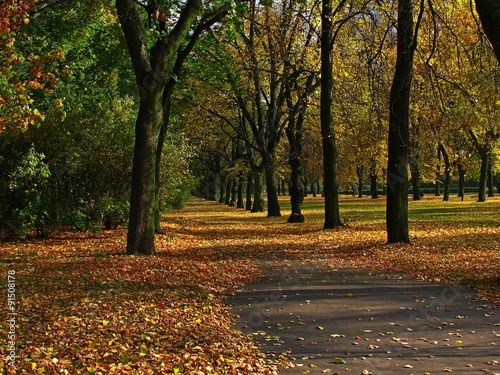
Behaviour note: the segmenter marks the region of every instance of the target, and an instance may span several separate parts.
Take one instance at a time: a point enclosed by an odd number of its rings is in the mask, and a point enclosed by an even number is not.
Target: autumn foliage
[[[306,198],[304,212],[307,219],[304,224],[287,224],[283,218],[271,218],[200,200],[192,200],[185,209],[167,215],[163,224],[166,234],[157,237],[158,257],[122,256],[127,234],[122,229],[97,233],[58,232],[50,239],[0,244],[2,287],[5,291],[8,270],[16,270],[18,326],[16,368],[6,367],[6,346],[0,346],[0,364],[8,374],[275,374],[280,358],[265,359],[253,342],[233,329],[234,318],[225,303],[225,297],[242,285],[254,281],[266,269],[283,269],[297,261],[332,270],[345,267],[367,270],[391,269],[409,273],[419,278],[467,285],[476,289],[479,297],[491,303],[500,302],[500,228],[494,218],[500,213],[498,197],[486,203],[452,201],[446,205],[436,200],[410,202],[412,244],[386,244],[383,217],[383,200],[341,198],[342,215],[349,221],[339,230],[322,230],[321,198]],[[7,330],[2,321],[0,336],[4,342]]]
[[[44,116],[38,109],[33,106],[32,93],[38,90],[42,90],[51,93],[55,87],[56,80],[55,75],[46,68],[46,62],[63,57],[60,51],[51,51],[45,57],[19,48],[16,44],[16,38],[22,33],[23,27],[29,24],[30,11],[35,8],[37,0],[28,0],[22,1],[4,0],[0,6],[0,42],[1,48],[0,55],[1,59],[0,66],[0,133],[8,129],[23,129],[42,120]]]

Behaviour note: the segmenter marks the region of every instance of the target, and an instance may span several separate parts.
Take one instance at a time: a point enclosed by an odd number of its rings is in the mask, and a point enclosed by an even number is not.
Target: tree
[[[16,56],[20,63],[9,68],[17,69],[16,78],[25,79],[30,70],[41,73],[39,80],[48,72],[53,72],[53,87],[49,90],[46,84],[44,90],[32,83],[36,89],[26,86],[30,104],[22,107],[40,113],[33,122],[31,118],[26,127],[9,115],[5,131],[0,134],[0,157],[3,167],[0,175],[1,227],[6,223],[8,232],[15,222],[19,233],[36,227],[38,234],[48,235],[56,226],[69,226],[83,230],[90,229],[113,228],[127,222],[129,196],[131,155],[133,135],[130,128],[134,107],[130,77],[131,70],[120,42],[121,31],[115,13],[106,5],[83,1],[78,3],[40,2],[30,15],[30,23],[24,23],[17,33],[14,48],[23,53]],[[40,176],[47,175],[42,181],[32,184],[26,192],[34,188],[42,199],[27,199],[28,205],[13,196],[14,191],[3,187],[13,183],[20,189],[20,180],[14,182],[15,171],[28,165]],[[34,65],[26,59],[21,64],[22,56],[30,56],[41,70],[32,70]],[[24,212],[23,223],[11,215],[20,209]],[[12,109],[22,104],[11,99],[6,106]],[[42,161],[37,164],[35,156],[44,154]],[[47,165],[50,173],[46,174],[42,169]]]
[[[300,148],[301,129],[308,104],[308,98],[312,95],[317,84],[316,59],[310,56],[316,52],[310,47],[317,43],[311,21],[312,15],[311,4],[299,3],[294,0],[286,0],[273,5],[251,1],[249,19],[242,21],[242,27],[236,36],[234,32],[221,33],[215,36],[216,41],[212,49],[205,54],[216,65],[221,65],[224,73],[212,75],[219,80],[211,84],[217,86],[216,93],[222,96],[223,105],[214,106],[202,105],[208,112],[223,119],[246,144],[245,159],[254,173],[256,192],[255,206],[260,208],[259,189],[261,173],[265,174],[268,210],[268,216],[281,216],[276,176],[286,168],[280,168],[280,153],[284,148],[280,146],[284,134],[290,137],[293,150],[289,159],[295,168],[302,163]],[[300,192],[296,189],[291,190],[299,192],[293,196],[295,214],[300,204]],[[300,169],[293,169],[297,184],[301,184]],[[233,108],[233,114],[228,116],[229,111],[226,106]]]
[[[1,48],[0,55],[0,133],[7,131],[19,131],[41,122],[45,116],[34,104],[33,96],[39,92],[52,93],[55,87],[57,80],[54,74],[47,67],[51,62],[61,58],[62,54],[60,49],[44,51],[39,54],[27,45],[19,46],[19,40],[23,39],[23,33],[30,20],[30,14],[36,7],[37,0],[14,1],[10,0],[4,0],[0,6],[0,44]]]
[[[500,0],[475,0],[477,13],[478,13],[484,30],[493,47],[498,61],[500,62]]]
[[[334,83],[333,68],[334,64],[333,57],[334,46],[338,33],[345,24],[358,15],[369,2],[361,3],[358,8],[355,1],[349,2],[345,0],[340,1],[334,9],[332,0],[326,0],[322,2],[321,19],[321,81],[320,118],[322,138],[323,156],[323,172],[325,207],[325,218],[324,229],[331,229],[341,225],[339,205],[337,168],[337,151],[333,109],[333,97]]]
[[[421,1],[420,11],[416,25],[413,20],[414,14],[413,10],[414,5],[412,0],[398,0],[397,52],[397,57],[393,83],[390,94],[390,106],[387,181],[388,188],[387,195],[386,220],[388,239],[388,243],[410,242],[408,226],[408,185],[409,129],[410,92],[412,80],[413,58],[417,45],[417,37],[419,25],[422,18],[424,7],[424,1]]]
[[[154,234],[157,227],[159,196],[159,167],[163,142],[166,133],[171,106],[173,88],[186,57],[190,53],[201,33],[223,17],[228,11],[227,7],[222,7],[208,14],[195,25],[196,17],[202,12],[202,0],[188,0],[180,9],[178,14],[172,15],[173,19],[169,20],[156,1],[148,1],[116,0],[115,6],[127,44],[135,75],[137,85],[141,95],[135,130],[135,137],[130,215],[127,242],[127,254],[155,255]],[[137,3],[146,10],[149,21],[155,20],[155,31],[148,30],[146,24],[141,18],[137,9]],[[168,32],[165,28],[165,21],[176,22]]]

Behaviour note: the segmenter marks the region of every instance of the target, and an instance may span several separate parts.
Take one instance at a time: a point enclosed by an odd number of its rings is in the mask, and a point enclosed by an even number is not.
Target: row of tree
[[[299,215],[303,192],[303,180],[317,181],[317,157],[313,148],[323,143],[324,171],[323,179],[327,200],[325,228],[340,224],[336,194],[338,184],[353,184],[353,177],[361,188],[368,173],[375,194],[380,179],[388,189],[388,213],[397,212],[386,220],[404,232],[389,241],[407,241],[407,217],[408,165],[410,169],[414,199],[420,199],[419,185],[423,181],[444,185],[444,201],[449,199],[452,171],[456,168],[460,183],[459,191],[462,196],[466,171],[470,179],[479,179],[479,201],[485,201],[487,180],[491,184],[497,160],[497,140],[500,133],[497,110],[500,103],[498,93],[498,62],[469,2],[463,1],[448,3],[408,2],[405,9],[402,2],[375,3],[358,1],[338,2],[333,9],[320,9],[320,4],[281,0],[273,5],[251,3],[249,15],[242,20],[243,32],[236,36],[219,31],[210,36],[211,45],[197,51],[197,58],[207,75],[198,82],[199,97],[191,123],[210,128],[219,135],[213,147],[206,147],[207,159],[215,159],[217,163],[204,163],[209,184],[213,185],[213,177],[240,179],[242,168],[238,160],[243,161],[249,170],[265,173],[269,216],[280,216],[276,198],[274,176],[289,173],[292,214]],[[219,150],[221,133],[225,136],[228,147]],[[288,143],[281,147],[279,143],[286,133]],[[399,75],[394,81],[394,64]],[[329,28],[330,36],[320,34]],[[329,14],[321,19],[321,11]]]
[[[433,177],[445,180],[445,199],[454,165],[462,179],[476,169],[476,158],[480,163],[480,200],[484,200],[486,176],[494,174],[496,142],[500,134],[496,117],[498,106],[498,35],[499,0],[476,0],[477,14],[468,1],[436,3],[431,0],[370,1],[354,0],[325,1],[283,0],[272,2],[223,2],[139,0],[117,0],[113,3],[83,1],[25,1],[9,1],[2,3],[2,51],[0,117],[1,157],[7,167],[2,172],[2,227],[49,222],[70,213],[67,223],[105,218],[110,226],[129,215],[127,254],[155,254],[154,233],[159,231],[161,204],[177,190],[181,202],[193,185],[187,166],[192,156],[191,168],[200,176],[222,180],[228,193],[232,189],[226,176],[237,176],[236,194],[243,194],[243,181],[253,182],[255,210],[263,210],[260,184],[265,176],[268,216],[280,216],[277,177],[286,172],[279,155],[287,155],[293,216],[300,218],[306,172],[311,182],[323,181],[325,201],[325,229],[340,225],[338,186],[353,170],[361,183],[366,170],[375,186],[383,178],[387,187],[387,227],[389,242],[408,241],[408,165],[415,188],[431,168]]]

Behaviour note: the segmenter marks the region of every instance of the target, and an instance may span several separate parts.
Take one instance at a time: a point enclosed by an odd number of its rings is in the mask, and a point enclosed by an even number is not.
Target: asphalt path
[[[285,355],[289,365],[280,369],[280,374],[395,374],[399,375],[414,374],[500,374],[500,311],[494,306],[476,301],[473,291],[464,287],[425,281],[392,272],[368,272],[357,270],[340,270],[332,271],[316,269],[313,265],[297,264],[290,267],[275,266],[268,275],[256,283],[243,288],[228,300],[234,312],[238,314],[237,329],[254,338],[271,360]]]

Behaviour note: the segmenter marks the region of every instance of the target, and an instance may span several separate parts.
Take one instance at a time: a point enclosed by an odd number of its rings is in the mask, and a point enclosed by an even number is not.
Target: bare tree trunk
[[[411,177],[412,185],[413,200],[417,201],[422,199],[421,198],[422,194],[421,195],[420,184],[420,171],[418,165],[418,164],[410,162]]]
[[[460,163],[459,162],[458,167],[459,182],[458,195],[463,202],[464,199],[464,195],[465,175],[465,171]]]
[[[226,178],[226,192],[225,201],[225,205],[230,205],[231,200],[232,184],[232,179],[229,173]]]
[[[264,208],[264,200],[262,194],[262,177],[260,173],[258,172],[254,172],[254,200],[251,212],[263,212]]]
[[[266,187],[268,203],[268,212],[267,217],[280,217],[281,215],[275,178],[274,161],[270,161],[272,162],[266,163],[265,169]]]
[[[364,167],[361,165],[357,165],[356,168],[358,180],[358,198],[362,198],[363,196],[363,173]]]
[[[492,158],[490,155],[487,169],[487,183],[488,197],[494,197],[494,184],[493,179],[492,162]]]
[[[493,47],[498,60],[500,61],[500,0],[475,0],[477,13],[478,13],[484,30]]]
[[[237,203],[236,207],[239,208],[245,208],[244,204],[243,203],[243,188],[244,182],[243,177],[243,173],[240,173],[239,176],[238,180],[237,197]]]
[[[388,243],[410,242],[408,224],[408,185],[409,125],[410,94],[413,72],[413,58],[416,47],[417,34],[419,23],[414,27],[413,13],[414,5],[412,0],[398,0],[398,9],[397,59],[395,73],[390,94],[390,107],[387,178],[388,182],[386,216]],[[419,18],[419,22],[423,13],[423,1]]]
[[[450,192],[451,176],[451,165],[450,161],[449,156],[443,144],[440,143],[438,147],[443,157],[445,164],[445,173],[444,190],[443,201],[448,201],[449,199]]]
[[[338,191],[337,172],[337,156],[336,139],[333,118],[333,52],[334,32],[332,0],[324,0],[322,4],[321,25],[322,23],[321,40],[321,96],[320,100],[321,106],[320,113],[323,153],[324,193],[325,201],[325,216],[324,229],[330,229],[335,228],[341,225]]]
[[[225,202],[225,198],[226,184],[225,178],[222,178],[222,174],[221,173],[219,178],[220,180],[220,192],[219,203],[223,203]],[[227,179],[227,176],[226,177]]]
[[[370,174],[370,179],[371,183],[370,188],[371,198],[373,199],[377,199],[378,197],[377,175],[376,173],[372,171]]]
[[[246,197],[246,210],[249,211],[252,209],[252,199],[253,179],[253,174],[252,172],[248,172],[247,177]]]
[[[437,197],[441,195],[440,188],[441,182],[440,178],[441,178],[440,164],[441,158],[441,153],[439,145],[438,144],[437,151],[437,157],[436,168],[435,187],[435,194],[433,194]]]
[[[484,151],[480,153],[481,160],[480,175],[479,189],[478,198],[478,202],[484,202],[486,201],[487,179],[488,168],[490,157],[490,153],[486,151]]]

